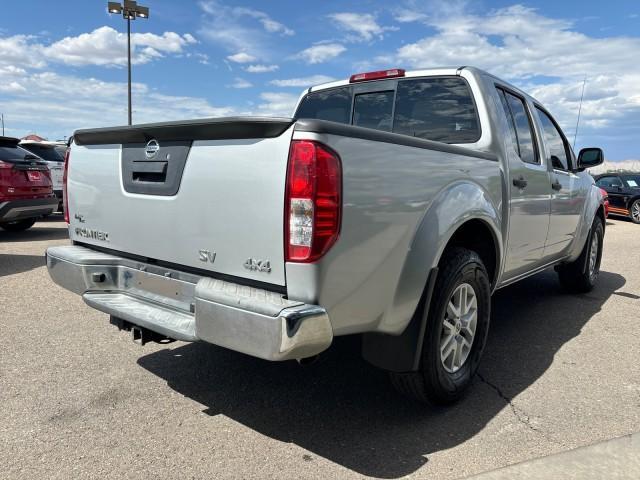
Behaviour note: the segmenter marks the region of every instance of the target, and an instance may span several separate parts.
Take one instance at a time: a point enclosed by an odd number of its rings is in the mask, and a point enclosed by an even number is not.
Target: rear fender
[[[455,233],[462,225],[471,220],[481,220],[488,226],[493,235],[496,248],[496,262],[495,271],[500,272],[503,248],[503,241],[500,226],[502,222],[501,206],[496,206],[487,192],[477,184],[470,181],[461,181],[448,187],[440,193],[430,205],[417,229],[401,273],[392,304],[380,323],[378,330],[385,333],[369,333],[364,335],[363,354],[366,360],[379,367],[395,371],[410,371],[418,368],[425,320],[422,315],[414,315],[421,299],[426,303],[424,308],[429,309],[430,291],[434,284],[439,261],[447,245]]]
[[[570,255],[568,261],[573,261],[580,256],[588,237],[593,222],[598,210],[604,203],[602,195],[599,188],[595,185],[592,185],[586,199],[583,213],[574,242],[571,248]]]

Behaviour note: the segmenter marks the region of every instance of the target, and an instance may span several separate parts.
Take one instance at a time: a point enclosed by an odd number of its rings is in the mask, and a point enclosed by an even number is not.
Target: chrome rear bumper
[[[47,266],[52,279],[63,287],[82,296],[85,302],[93,308],[174,339],[186,341],[204,341],[268,360],[283,360],[310,357],[328,348],[333,338],[330,320],[324,308],[286,299],[279,293],[250,287],[144,263],[96,251],[80,246],[49,247],[46,253]]]

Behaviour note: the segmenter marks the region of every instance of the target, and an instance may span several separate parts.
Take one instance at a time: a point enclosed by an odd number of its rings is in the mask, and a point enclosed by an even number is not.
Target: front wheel
[[[593,289],[599,276],[601,259],[603,250],[604,228],[601,218],[596,216],[593,223],[583,250],[578,258],[569,264],[561,265],[556,268],[561,285],[568,291],[578,293],[587,293]]]
[[[633,223],[640,224],[640,199],[636,199],[631,205],[629,217]]]
[[[463,248],[453,248],[446,252],[440,263],[440,270],[433,293],[431,305],[427,312],[421,313],[427,316],[420,370],[416,372],[391,373],[392,384],[402,393],[422,402],[440,405],[451,404],[462,397],[477,370],[485,345],[489,327],[490,309],[490,282],[484,265],[477,253]]]
[[[20,220],[19,221],[9,222],[0,223],[0,228],[1,228],[7,231],[14,232],[18,232],[26,230],[30,228],[35,224],[36,220],[34,217],[30,219]]]

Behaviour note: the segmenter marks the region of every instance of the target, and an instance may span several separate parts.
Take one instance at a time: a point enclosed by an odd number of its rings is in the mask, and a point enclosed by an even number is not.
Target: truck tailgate
[[[288,155],[293,128],[289,119],[222,119],[195,123],[155,124],[77,132],[70,155],[68,176],[70,235],[72,240],[150,259],[278,285],[285,285],[283,234],[284,196]],[[256,268],[259,261],[264,268]]]

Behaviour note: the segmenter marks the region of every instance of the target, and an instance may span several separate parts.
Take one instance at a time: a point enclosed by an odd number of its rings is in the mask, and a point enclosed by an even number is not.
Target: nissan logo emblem
[[[155,139],[151,139],[146,145],[145,150],[145,154],[148,159],[154,158],[157,152],[159,151],[160,147],[159,143]]]

